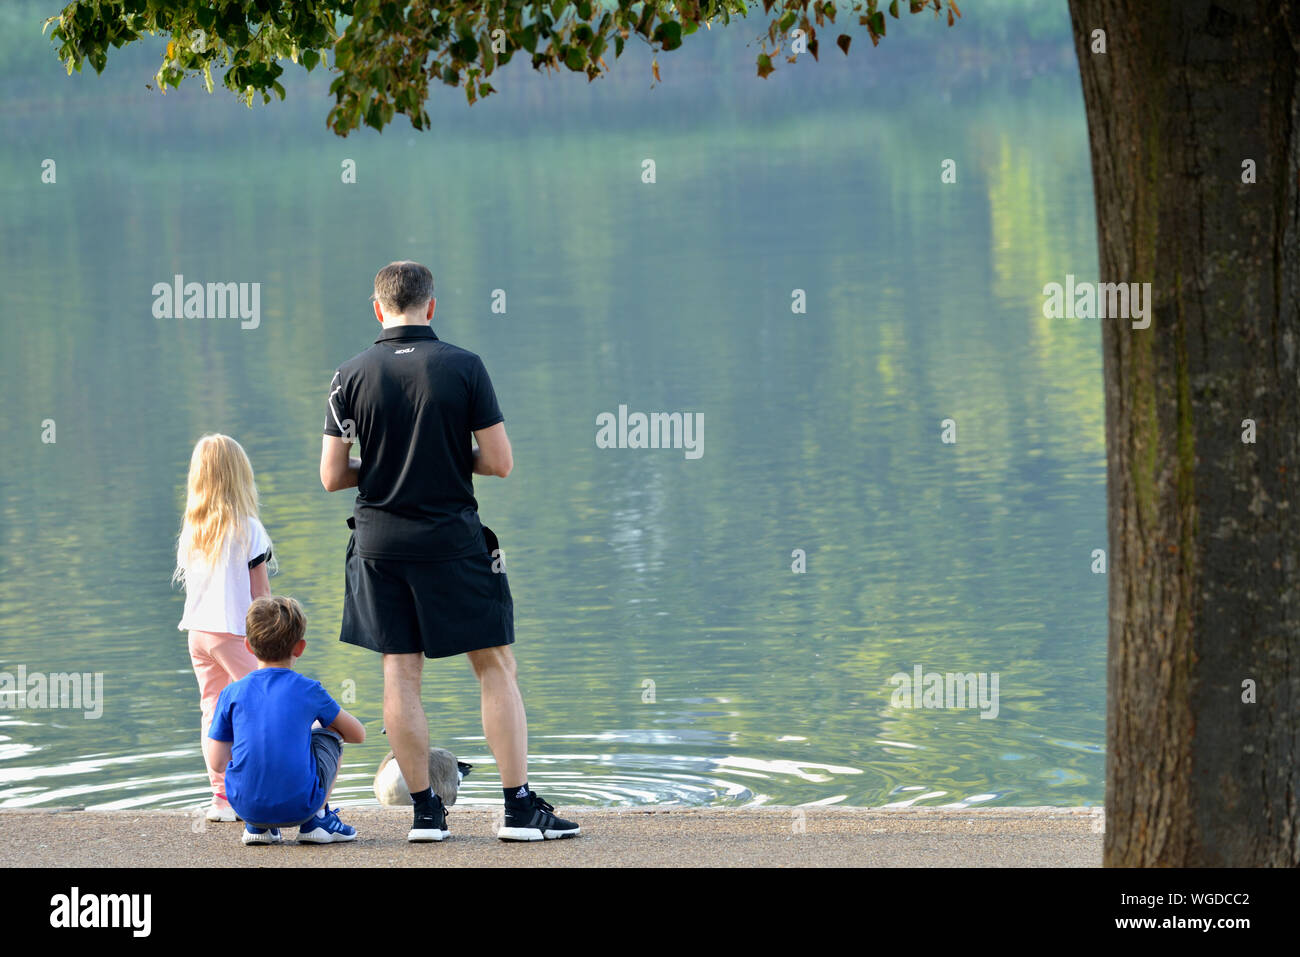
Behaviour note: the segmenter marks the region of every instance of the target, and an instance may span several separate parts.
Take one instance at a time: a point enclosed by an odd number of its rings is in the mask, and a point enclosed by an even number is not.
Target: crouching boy
[[[227,800],[245,823],[244,845],[280,844],[280,827],[297,827],[299,843],[328,843],[355,840],[356,830],[343,823],[327,803],[340,767],[343,742],[358,744],[365,741],[365,727],[332,699],[319,682],[293,672],[293,662],[304,653],[306,618],[298,601],[277,595],[254,600],[246,616],[246,647],[258,659],[258,669],[222,690],[207,736],[219,744],[214,764],[225,771]]]

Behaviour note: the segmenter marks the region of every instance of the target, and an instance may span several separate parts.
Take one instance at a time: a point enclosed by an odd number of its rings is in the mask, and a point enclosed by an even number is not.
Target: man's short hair
[[[306,620],[302,607],[295,599],[283,596],[261,597],[252,602],[246,616],[246,636],[255,656],[262,662],[277,662],[287,660],[293,648],[305,634]]]
[[[427,267],[412,261],[400,261],[391,263],[380,270],[375,277],[373,299],[378,301],[384,312],[389,314],[404,313],[414,306],[422,306],[433,298],[434,282],[431,272]]]

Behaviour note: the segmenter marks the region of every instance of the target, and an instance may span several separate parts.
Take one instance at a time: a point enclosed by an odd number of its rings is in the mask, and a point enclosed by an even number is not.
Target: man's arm
[[[323,436],[320,464],[320,479],[325,490],[330,492],[357,487],[360,464],[360,458],[348,456],[352,441],[327,434]]]
[[[512,449],[502,421],[473,433],[477,446],[473,453],[473,473],[481,475],[504,477],[509,475],[513,467]]]

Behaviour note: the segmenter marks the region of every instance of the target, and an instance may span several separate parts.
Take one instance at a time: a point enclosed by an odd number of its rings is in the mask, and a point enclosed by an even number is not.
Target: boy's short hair
[[[289,658],[293,647],[304,637],[306,625],[305,614],[300,604],[294,598],[283,596],[257,598],[250,606],[246,616],[246,635],[253,652],[259,661],[283,661]]]

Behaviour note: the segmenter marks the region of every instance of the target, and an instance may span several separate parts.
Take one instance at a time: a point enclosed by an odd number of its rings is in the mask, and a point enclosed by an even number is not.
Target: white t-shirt
[[[248,609],[252,602],[250,591],[250,569],[271,559],[270,538],[258,518],[249,518],[248,522],[247,547],[239,554],[235,554],[233,537],[225,543],[221,560],[213,567],[186,571],[186,601],[184,615],[178,626],[179,630],[188,630],[245,635],[245,622]]]

